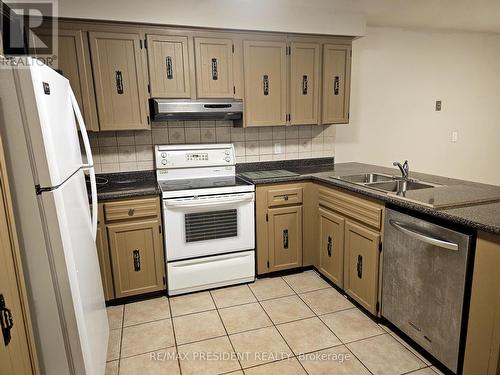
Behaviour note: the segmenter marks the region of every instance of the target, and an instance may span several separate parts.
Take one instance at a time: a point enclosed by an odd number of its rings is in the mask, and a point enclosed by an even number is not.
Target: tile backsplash
[[[334,157],[335,145],[335,125],[328,125],[282,126],[254,128],[238,128],[232,127],[232,121],[210,121],[171,121],[167,123],[154,123],[151,130],[89,133],[92,150],[97,173],[103,173],[154,169],[153,147],[158,144],[234,143],[238,163],[247,162],[324,157]],[[274,146],[278,142],[281,146],[281,153],[274,153]]]

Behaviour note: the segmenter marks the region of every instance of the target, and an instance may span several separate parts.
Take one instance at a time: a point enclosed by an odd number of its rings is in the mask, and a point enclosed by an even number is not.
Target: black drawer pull
[[[327,249],[327,253],[330,258],[332,256],[333,244],[333,240],[331,236],[328,236]]]
[[[270,95],[269,94],[269,79],[268,75],[264,75],[263,78],[263,94],[266,96]]]
[[[211,63],[212,61],[211,67],[212,65],[212,80],[218,80],[218,65],[217,60],[216,58],[212,58]]]
[[[303,95],[307,95],[308,89],[308,79],[307,75],[303,75],[302,86],[302,93]]]
[[[173,69],[172,58],[171,56],[167,56],[166,59],[166,69],[167,79],[172,80],[173,78]]]
[[[358,255],[357,262],[357,274],[358,278],[362,279],[362,269],[363,257],[360,255]]]
[[[340,78],[339,76],[335,76],[334,79],[334,95],[339,95],[340,89]]]
[[[124,89],[122,73],[121,71],[115,71],[116,87],[117,93],[120,94],[120,95],[124,93]]]
[[[10,310],[6,306],[4,298],[2,294],[0,294],[0,318],[1,328],[5,346],[8,346],[11,340],[11,330],[14,324],[12,315]]]
[[[139,249],[134,249],[136,250],[133,250],[134,271],[138,273],[141,269],[141,262]]]
[[[284,249],[288,249],[289,247],[289,238],[288,229],[284,229],[286,230],[283,230],[283,247]]]

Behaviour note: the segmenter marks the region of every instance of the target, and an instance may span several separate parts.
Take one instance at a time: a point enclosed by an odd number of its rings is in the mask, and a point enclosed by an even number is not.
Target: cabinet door
[[[345,219],[332,213],[330,211],[320,208],[319,211],[319,219],[320,239],[319,243],[320,247],[320,272],[327,277],[338,286],[342,288],[343,284],[344,256],[344,235]]]
[[[233,43],[231,39],[221,39],[195,38],[195,54],[196,70],[197,96],[200,98],[231,98],[234,96],[233,69]]]
[[[105,300],[107,301],[115,298],[114,292],[112,271],[108,240],[106,229],[104,224],[103,205],[99,203],[98,218],[98,223],[96,239],[96,245],[98,256]]]
[[[188,45],[188,38],[181,36],[153,35],[147,35],[148,51],[148,63],[150,76],[151,92],[152,97],[171,98],[189,98],[191,95],[190,87]]]
[[[377,314],[379,263],[379,258],[380,234],[346,220],[345,227],[345,239],[344,288],[347,293],[373,314]]]
[[[56,69],[59,73],[68,79],[84,119],[87,130],[92,131],[99,131],[96,102],[91,67],[89,46],[86,33],[80,30],[66,30],[62,29],[58,31],[57,40],[58,46],[57,59],[52,61],[58,65],[52,67]],[[43,33],[37,36],[44,42],[53,36],[48,33]]]
[[[244,70],[245,92],[245,126],[265,126],[286,125],[287,81],[286,46],[286,42],[260,41],[244,41]]]
[[[114,280],[115,293],[117,298],[160,290],[165,288],[164,282],[165,270],[162,241],[159,229],[160,227],[160,221],[156,220],[135,221],[109,225],[107,227],[110,246]]]
[[[269,254],[269,271],[275,271],[291,268],[302,266],[302,206],[278,208],[268,210]]]
[[[143,55],[141,47],[141,34],[128,33],[90,32],[89,34],[92,57],[92,61],[99,119],[101,130],[118,130],[145,129],[149,128],[149,119],[147,107],[147,84],[145,78]]]
[[[292,125],[309,124],[319,124],[318,112],[319,102],[319,77],[320,55],[320,49],[319,44],[311,43],[304,43],[292,42],[291,47],[290,101],[291,108],[290,119]]]
[[[349,123],[350,76],[351,60],[351,46],[325,44],[323,50],[323,83],[322,124]]]

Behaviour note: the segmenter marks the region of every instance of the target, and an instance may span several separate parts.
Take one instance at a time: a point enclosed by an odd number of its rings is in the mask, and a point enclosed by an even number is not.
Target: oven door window
[[[185,230],[185,237],[186,243],[236,237],[238,236],[238,209],[229,209],[227,210],[223,210],[202,212],[190,213],[185,214],[184,226]]]

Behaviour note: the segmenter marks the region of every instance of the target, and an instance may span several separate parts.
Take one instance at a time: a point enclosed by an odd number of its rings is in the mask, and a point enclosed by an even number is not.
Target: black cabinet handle
[[[117,93],[121,95],[122,94],[124,93],[124,90],[122,72],[120,71],[115,71],[116,87]]]
[[[283,230],[283,247],[284,249],[288,249],[289,247],[289,238],[288,229],[284,229],[286,230]]]
[[[303,95],[307,95],[308,89],[308,79],[307,75],[303,75],[302,84],[302,93]]]
[[[141,269],[141,262],[139,249],[134,249],[136,250],[133,250],[134,271],[138,273]]]
[[[11,330],[14,324],[12,315],[10,310],[6,306],[4,296],[0,293],[0,318],[1,328],[5,346],[7,347],[11,340]]]
[[[268,75],[264,75],[263,78],[263,93],[265,96],[269,95],[269,79]]]
[[[167,79],[172,80],[173,78],[173,69],[172,58],[171,56],[167,56],[166,59],[166,69]]]
[[[357,274],[358,278],[362,279],[362,269],[363,257],[360,255],[358,255],[357,262]]]
[[[216,58],[212,58],[211,62],[212,70],[212,80],[218,80],[218,65],[217,60]]]
[[[335,76],[334,79],[334,95],[339,95],[340,87],[340,78],[339,76]]]
[[[330,258],[332,256],[333,244],[333,240],[331,236],[328,236],[327,249],[327,253]]]

